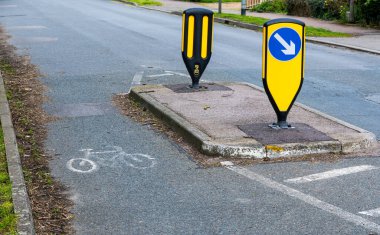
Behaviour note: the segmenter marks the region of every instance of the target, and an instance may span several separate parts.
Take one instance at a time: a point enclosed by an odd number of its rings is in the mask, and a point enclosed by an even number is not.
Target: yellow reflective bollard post
[[[211,57],[212,52],[213,30],[213,12],[209,10],[200,8],[192,8],[186,10],[183,12],[182,33],[182,46],[181,44],[182,57],[192,80],[192,88],[197,89],[199,88],[199,81]]]
[[[269,126],[276,128],[286,129],[291,127],[287,122],[287,116],[301,89],[304,77],[305,34],[305,24],[300,21],[292,19],[274,19],[263,24],[263,49],[262,54],[263,60],[262,75],[264,87],[267,95],[277,115],[277,122]]]

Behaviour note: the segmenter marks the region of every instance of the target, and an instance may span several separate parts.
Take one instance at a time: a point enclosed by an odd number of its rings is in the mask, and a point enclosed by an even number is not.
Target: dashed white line
[[[137,72],[133,78],[132,83],[132,85],[139,85],[141,84],[141,80],[143,76],[143,73],[145,72],[141,71],[139,72]]]
[[[13,8],[17,7],[17,5],[0,5],[0,8]]]
[[[175,74],[167,73],[163,73],[165,74],[161,74],[149,75],[145,77],[151,78],[160,77],[168,76],[172,76]]]
[[[380,208],[375,208],[377,209],[374,209],[366,211],[359,212],[357,213],[362,214],[374,217],[380,217]]]
[[[38,43],[53,42],[58,41],[58,38],[56,37],[19,37],[21,38],[17,38],[13,39],[15,40],[22,43]]]
[[[301,177],[289,179],[285,180],[284,182],[290,183],[294,183],[298,184],[301,183],[305,183],[315,181],[328,179],[340,176],[357,173],[365,171],[374,170],[379,168],[371,165],[360,165],[362,166],[357,166],[338,169],[336,169],[328,171]]]
[[[45,29],[48,27],[37,25],[25,25],[23,26],[12,26],[7,28],[10,30],[28,30],[41,29]]]
[[[191,77],[187,74],[177,72],[171,71],[165,71],[165,73],[171,73],[172,74],[181,76],[190,78]]]
[[[225,166],[226,168],[252,180],[260,183],[267,187],[280,192],[291,197],[296,198],[308,204],[318,208],[322,210],[335,215],[340,218],[359,226],[363,227],[374,232],[380,233],[380,225],[366,219],[360,216],[353,214],[342,209],[338,207],[325,202],[318,199],[312,196],[306,194],[282,184],[255,173],[244,168],[236,166]]]
[[[133,86],[136,86],[141,84],[141,81],[143,77],[144,71],[139,71],[141,72],[137,72],[134,76],[130,87],[128,93],[130,93],[130,89],[131,90]]]

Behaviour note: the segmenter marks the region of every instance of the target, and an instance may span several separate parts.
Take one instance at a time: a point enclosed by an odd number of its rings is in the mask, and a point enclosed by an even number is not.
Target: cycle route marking
[[[140,153],[132,153],[132,154],[124,152],[121,147],[115,146],[111,146],[107,148],[111,150],[94,151],[93,149],[83,149],[79,152],[83,152],[83,156],[71,159],[66,163],[66,167],[71,171],[77,173],[92,173],[96,171],[101,167],[119,168],[123,168],[128,167],[141,170],[152,168],[158,163],[155,158],[149,155]]]

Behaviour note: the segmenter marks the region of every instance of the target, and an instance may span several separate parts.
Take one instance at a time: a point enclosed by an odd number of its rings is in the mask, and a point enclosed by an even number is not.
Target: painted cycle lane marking
[[[66,164],[66,166],[70,171],[78,173],[92,173],[98,170],[100,167],[121,168],[129,167],[142,170],[154,167],[157,163],[156,159],[150,155],[139,153],[127,153],[123,151],[121,147],[115,146],[111,146],[107,148],[111,150],[94,151],[93,149],[84,149],[80,150],[84,156],[70,159]]]

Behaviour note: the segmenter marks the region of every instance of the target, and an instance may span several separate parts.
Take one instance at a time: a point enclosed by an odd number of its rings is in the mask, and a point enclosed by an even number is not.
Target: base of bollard
[[[202,87],[198,84],[200,83],[192,83],[194,84],[190,85],[190,88],[193,89],[199,89]]]
[[[267,125],[273,129],[279,130],[282,129],[292,129],[296,128],[294,127],[286,122],[287,121],[280,121],[277,123],[273,123],[269,125]]]

